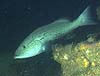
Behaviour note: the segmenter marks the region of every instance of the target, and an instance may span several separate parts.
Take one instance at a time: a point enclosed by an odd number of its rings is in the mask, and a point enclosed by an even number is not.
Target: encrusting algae
[[[95,41],[96,40],[92,38],[90,38],[88,39],[86,40],[86,41],[78,43],[73,47],[73,44],[69,44],[65,46],[60,45],[56,46],[53,48],[53,52],[54,60],[61,64],[62,72],[62,76],[100,76],[100,39],[99,41]],[[93,39],[94,41],[90,42],[92,40],[88,40],[90,39]]]

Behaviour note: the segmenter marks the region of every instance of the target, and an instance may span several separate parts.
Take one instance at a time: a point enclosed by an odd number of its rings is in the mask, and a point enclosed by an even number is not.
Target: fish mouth
[[[14,59],[19,59],[28,58],[26,57],[21,55],[20,57],[20,55],[16,55],[15,54]]]
[[[21,55],[15,54],[14,59],[24,59],[32,57],[33,56],[31,56],[27,54],[28,55],[22,54]]]
[[[21,56],[14,56],[14,59],[21,59],[23,57]]]

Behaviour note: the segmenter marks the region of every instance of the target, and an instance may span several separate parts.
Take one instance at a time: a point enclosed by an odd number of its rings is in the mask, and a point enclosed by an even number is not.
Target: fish
[[[38,55],[44,52],[46,52],[46,47],[48,46],[46,46],[49,42],[59,38],[63,36],[64,35],[66,35],[75,29],[82,26],[89,25],[95,25],[96,23],[93,19],[93,18],[90,11],[90,6],[89,6],[82,12],[83,13],[79,15],[78,18],[74,19],[76,20],[71,21],[67,19],[63,18],[65,19],[59,19],[55,21],[54,21],[51,23],[40,27],[33,31],[30,35],[25,38],[16,50],[14,55],[14,59],[20,59],[33,57]]]

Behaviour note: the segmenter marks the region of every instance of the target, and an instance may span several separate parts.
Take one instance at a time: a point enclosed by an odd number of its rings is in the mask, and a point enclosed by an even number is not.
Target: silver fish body
[[[35,56],[43,52],[45,52],[46,42],[47,44],[50,40],[54,40],[62,36],[63,35],[67,34],[73,30],[80,26],[86,25],[89,24],[87,25],[92,24],[94,24],[93,19],[92,21],[91,17],[87,16],[91,13],[89,11],[90,7],[87,7],[83,13],[75,20],[72,22],[69,21],[65,19],[60,19],[53,22],[49,24],[43,26],[39,28],[34,31],[27,37],[25,39],[20,45],[16,51],[15,54],[14,58],[17,59],[27,58]]]

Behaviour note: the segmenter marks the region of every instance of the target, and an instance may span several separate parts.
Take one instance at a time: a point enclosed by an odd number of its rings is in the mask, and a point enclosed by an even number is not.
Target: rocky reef
[[[61,64],[62,75],[60,76],[100,76],[100,40],[97,40],[97,37],[100,35],[98,34],[94,34],[90,35],[87,39],[87,40],[84,41],[76,44],[73,43],[63,46],[59,44],[55,45],[55,47],[53,47],[53,54],[54,60],[58,62],[60,64]]]

